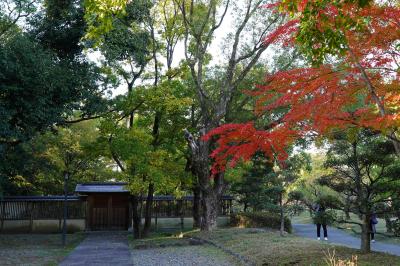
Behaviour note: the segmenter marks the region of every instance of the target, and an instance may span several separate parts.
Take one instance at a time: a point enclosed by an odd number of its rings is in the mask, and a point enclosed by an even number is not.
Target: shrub
[[[249,228],[260,227],[264,227],[280,230],[280,218],[279,214],[268,212],[242,212],[240,213],[231,214],[230,221],[230,225],[232,226]],[[289,218],[285,217],[285,231],[291,233],[292,229],[291,222]]]
[[[396,237],[400,237],[400,219],[398,219],[392,222],[392,224],[393,232]]]

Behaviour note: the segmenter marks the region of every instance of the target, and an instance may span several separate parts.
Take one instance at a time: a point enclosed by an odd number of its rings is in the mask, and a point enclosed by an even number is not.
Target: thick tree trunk
[[[150,231],[151,225],[152,209],[153,203],[154,185],[153,183],[150,183],[148,187],[148,193],[146,201],[145,212],[145,221],[142,233],[142,237],[147,237]]]
[[[193,228],[200,228],[201,226],[201,190],[199,186],[197,185],[193,187],[193,197],[194,195],[193,202]]]
[[[223,179],[225,174],[219,173],[214,176],[211,176],[209,154],[210,156],[210,142],[201,140],[195,141],[194,137],[189,132],[185,132],[185,136],[192,151],[192,172],[197,178],[199,186],[201,190],[201,203],[202,208],[201,213],[201,230],[206,231],[211,231],[217,227],[217,220],[219,209],[219,200],[221,197],[225,188]],[[201,135],[204,135],[207,130],[203,129]]]
[[[137,196],[132,196],[132,210],[133,226],[133,230],[134,238],[137,239],[141,238],[141,234],[140,230],[141,224],[141,217],[139,209],[139,197]]]
[[[371,252],[370,241],[370,229],[369,222],[370,224],[370,219],[369,215],[363,215],[362,223],[361,230],[362,228],[361,237],[361,252],[366,253],[367,253]]]
[[[202,215],[201,230],[204,231],[212,231],[212,230],[217,228],[217,221],[219,206],[219,198],[217,194],[212,191],[207,191],[207,193],[203,192],[202,203]]]

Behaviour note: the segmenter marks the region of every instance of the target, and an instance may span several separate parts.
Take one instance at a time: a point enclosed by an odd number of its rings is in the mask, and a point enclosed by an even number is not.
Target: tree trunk
[[[141,224],[141,217],[139,209],[139,197],[137,196],[132,196],[132,210],[133,226],[133,230],[134,238],[137,239],[141,238],[141,234],[140,230]]]
[[[190,133],[186,131],[185,136],[192,151],[192,158],[191,156],[192,164],[192,172],[197,178],[199,186],[201,190],[201,208],[202,206],[201,215],[201,225],[200,227],[202,231],[211,231],[217,227],[217,220],[219,209],[220,199],[225,188],[224,183],[224,173],[219,173],[213,176],[211,176],[209,155],[210,157],[210,141],[198,140],[197,142]],[[203,128],[201,135],[203,136],[207,130]]]
[[[201,190],[199,186],[197,185],[196,184],[193,188],[193,197],[194,195],[193,202],[193,228],[200,228],[201,226]]]
[[[219,205],[218,195],[212,191],[207,191],[208,193],[203,192],[202,205],[202,213],[201,230],[204,231],[212,231],[212,230],[217,228],[217,219],[218,215]]]
[[[369,222],[370,224],[370,219],[369,215],[363,215],[362,223],[361,230],[362,228],[361,237],[361,252],[365,253],[369,253],[371,252],[370,241],[370,229]]]
[[[152,209],[153,203],[154,185],[153,183],[150,183],[148,187],[148,193],[146,201],[145,214],[145,221],[142,233],[142,237],[147,237],[150,231],[151,225]]]
[[[280,212],[280,236],[284,236],[284,218],[283,201],[283,196],[281,192],[279,200]]]

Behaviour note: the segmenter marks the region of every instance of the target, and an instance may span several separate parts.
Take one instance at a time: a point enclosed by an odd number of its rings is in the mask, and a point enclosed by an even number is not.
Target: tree
[[[318,178],[321,176],[326,176],[332,173],[333,170],[325,166],[326,157],[325,153],[319,153],[315,154],[311,154],[310,159],[311,159],[310,164],[311,171],[303,171],[293,185],[296,189],[302,193],[303,197],[302,202],[308,209],[311,217],[313,213],[313,205],[317,202],[322,198],[336,197],[336,192],[325,186],[321,186],[318,182]],[[345,213],[349,215],[349,210],[345,208]]]
[[[210,132],[207,139],[218,135],[218,149],[212,154],[216,162],[214,169],[221,170],[230,160],[233,165],[240,159],[248,160],[255,152],[262,151],[271,158],[277,156],[280,160],[287,157],[285,148],[297,139],[325,135],[335,128],[345,128],[355,125],[362,128],[370,128],[384,135],[391,140],[398,155],[400,151],[398,135],[399,112],[399,81],[398,68],[399,56],[397,42],[399,38],[399,8],[396,6],[372,3],[362,7],[350,3],[342,8],[344,13],[358,19],[366,17],[365,23],[357,27],[341,28],[348,44],[344,47],[342,56],[337,55],[335,64],[324,64],[313,67],[297,68],[268,75],[265,85],[260,85],[258,92],[250,94],[257,98],[256,112],[259,116],[266,115],[273,110],[283,110],[282,114],[275,117],[269,126],[259,127],[253,122],[238,124],[227,124]],[[294,18],[268,36],[264,41],[269,42],[291,43],[294,36],[302,32]],[[324,16],[335,17],[336,12],[328,8],[324,12]],[[328,5],[327,1],[321,1]]]
[[[145,236],[150,226],[150,223],[142,228],[141,223],[141,199],[147,195],[147,199],[155,193],[173,193],[179,195],[186,182],[188,174],[184,172],[185,159],[184,154],[184,137],[175,133],[179,130],[183,130],[188,115],[187,107],[191,102],[188,98],[182,97],[183,88],[179,82],[167,81],[156,88],[152,86],[134,88],[136,92],[130,97],[123,95],[116,98],[114,109],[119,111],[109,114],[101,120],[100,132],[101,134],[98,140],[98,146],[103,148],[101,155],[114,160],[118,172],[118,178],[128,182],[128,187],[134,197],[133,203],[134,237],[139,238]],[[163,119],[159,121],[157,138],[154,138],[153,129],[155,115],[159,110],[163,110]],[[145,211],[145,220],[150,222],[152,212]],[[133,110],[135,115],[132,121],[132,127],[127,127],[130,123],[130,115]],[[150,205],[146,202],[146,208]]]
[[[298,154],[294,154],[284,161],[279,162],[274,165],[273,170],[268,176],[268,189],[270,197],[269,205],[268,207],[273,210],[279,212],[281,224],[280,229],[280,235],[284,236],[285,220],[285,214],[292,213],[301,208],[300,203],[303,199],[303,196],[301,192],[292,188],[292,186],[300,176],[301,172],[305,170],[309,170],[309,156],[303,152]]]
[[[96,125],[97,121],[92,120],[72,125],[66,128],[60,127],[51,132],[36,135],[29,141],[17,146],[6,155],[5,159],[8,163],[2,167],[0,171],[9,177],[3,185],[7,195],[57,195],[63,193],[63,182],[65,173],[69,174],[68,187],[68,191],[72,192],[77,183],[108,180],[114,177],[112,171],[108,166],[110,163],[106,158],[99,156],[96,151],[98,148],[94,146],[98,134]]]
[[[269,43],[263,41],[268,32],[280,22],[279,16],[269,15],[267,11],[258,9],[263,1],[249,1],[245,3],[234,3],[230,1],[198,1],[176,0],[184,26],[184,42],[186,63],[190,71],[190,76],[193,81],[193,90],[199,105],[199,121],[196,125],[196,130],[194,135],[187,131],[185,133],[191,152],[191,168],[193,173],[197,178],[202,194],[202,230],[211,230],[216,227],[216,222],[219,200],[226,188],[223,172],[211,174],[210,169],[211,162],[209,157],[212,152],[214,143],[212,139],[203,139],[205,135],[223,122],[227,115],[228,107],[239,85],[248,74],[268,47]],[[234,7],[232,14],[236,15],[243,14],[234,22],[234,29],[226,46],[228,51],[226,63],[222,66],[221,81],[217,87],[209,87],[206,82],[207,78],[210,46],[217,31],[223,22],[230,6]],[[260,26],[259,20],[264,20],[267,25]],[[251,38],[245,38],[247,33]]]
[[[266,160],[262,155],[258,156],[256,155],[251,161],[246,164],[240,166],[239,177],[237,178],[228,178],[231,176],[237,176],[230,173],[236,169],[228,169],[226,178],[231,184],[230,190],[237,198],[239,203],[243,204],[243,211],[245,212],[250,210],[255,211],[266,210],[266,202],[270,200],[268,185],[268,175],[273,171],[271,163]]]
[[[0,39],[9,33],[11,29],[18,29],[17,23],[24,19],[26,19],[33,14],[37,7],[38,1],[34,0],[4,0],[0,5]]]
[[[25,18],[26,31],[18,26],[17,22],[9,17],[5,18],[2,8],[0,20],[15,21],[11,26],[14,30],[8,30],[0,39],[0,59],[2,63],[0,67],[0,87],[1,91],[0,100],[0,154],[1,164],[7,164],[5,160],[9,152],[13,152],[17,145],[27,141],[38,134],[54,128],[57,125],[62,125],[92,118],[107,110],[107,105],[104,96],[104,90],[100,85],[105,85],[96,66],[88,62],[82,53],[80,42],[84,27],[81,19],[83,14],[78,1],[63,1],[63,5],[57,5],[57,0],[48,0],[39,12],[35,13],[35,1],[7,1],[6,3],[13,11],[17,12],[16,18]],[[5,183],[10,176],[2,172],[0,176]],[[67,27],[63,27],[60,31],[60,25],[70,25]],[[80,116],[76,119],[70,120],[74,116]]]
[[[327,157],[326,165],[334,169],[332,174],[320,177],[319,184],[327,186],[337,192],[340,199],[343,203],[349,204],[348,209],[359,216],[361,222],[343,220],[349,222],[359,224],[362,230],[361,237],[361,250],[364,252],[370,252],[370,230],[369,226],[370,222],[370,218],[373,213],[382,214],[388,210],[378,208],[380,204],[393,200],[398,199],[399,195],[398,193],[399,189],[398,178],[400,171],[400,163],[390,142],[375,133],[365,130],[355,130],[346,135],[342,131],[335,134],[328,152]]]

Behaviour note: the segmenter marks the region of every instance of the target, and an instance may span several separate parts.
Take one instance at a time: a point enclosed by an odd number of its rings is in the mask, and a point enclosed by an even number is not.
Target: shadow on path
[[[341,230],[332,227],[328,227],[328,243],[341,245],[346,246],[352,248],[359,249],[361,242],[360,238],[351,235],[346,233]],[[303,237],[309,238],[316,239],[316,226],[312,224],[293,224],[294,234]],[[390,244],[376,242],[371,244],[371,249],[374,251],[385,252],[394,255],[400,256],[400,245]]]
[[[94,265],[105,265],[122,266],[133,265],[126,232],[93,232],[88,234],[88,235],[60,264],[60,266],[74,266],[83,265],[87,266]]]

